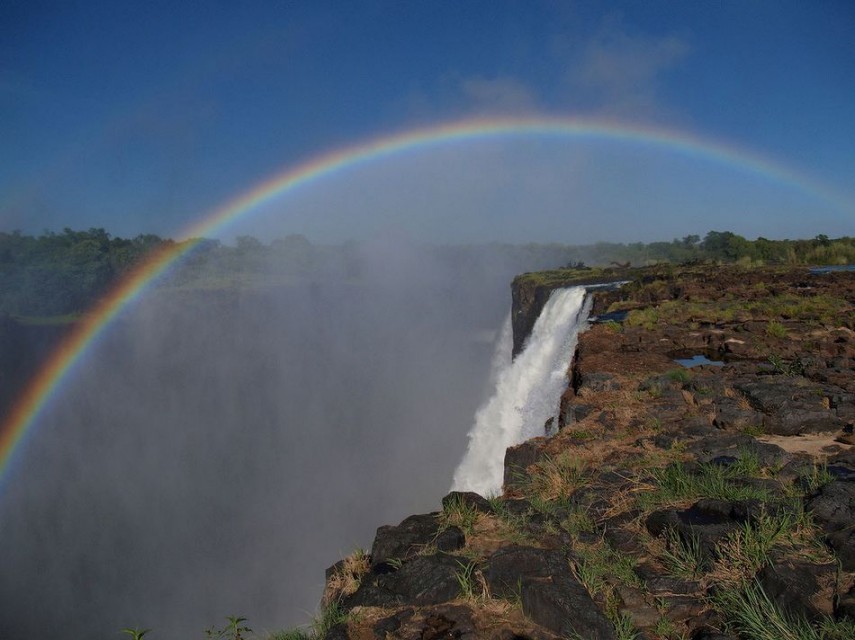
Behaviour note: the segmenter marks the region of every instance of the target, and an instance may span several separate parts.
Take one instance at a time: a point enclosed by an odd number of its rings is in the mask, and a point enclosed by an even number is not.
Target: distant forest
[[[101,228],[77,231],[66,228],[60,233],[46,232],[39,236],[0,232],[0,314],[25,318],[71,316],[85,311],[124,275],[144,260],[153,251],[176,241],[149,234],[129,239],[114,237]],[[693,234],[670,242],[636,243],[599,243],[579,246],[554,244],[442,246],[428,248],[444,265],[464,272],[475,259],[485,257],[524,269],[585,265],[602,266],[617,263],[638,266],[661,262],[681,263],[702,261],[737,262],[747,265],[776,264],[855,264],[855,237],[831,239],[821,234],[809,240],[750,240],[728,231],[711,231],[702,238]],[[364,258],[371,251],[356,243],[337,245],[313,245],[303,236],[293,235],[266,244],[250,236],[239,237],[232,247],[215,240],[191,240],[187,255],[164,282],[165,286],[217,289],[252,283],[282,283],[310,278],[361,279]]]

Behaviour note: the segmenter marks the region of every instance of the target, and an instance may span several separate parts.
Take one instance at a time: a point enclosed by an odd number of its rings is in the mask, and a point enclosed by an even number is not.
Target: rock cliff
[[[602,276],[631,280],[618,290],[595,290],[593,313],[620,319],[596,322],[580,339],[561,404],[560,432],[507,450],[504,494],[490,498],[471,493],[449,493],[436,513],[412,516],[395,526],[380,526],[370,554],[358,553],[328,569],[323,635],[328,638],[532,638],[652,639],[855,638],[855,328],[855,273],[812,274],[805,269],[652,268]],[[563,285],[559,278],[524,277],[514,281],[514,321],[523,342],[551,288]],[[575,272],[563,284],[585,283]]]

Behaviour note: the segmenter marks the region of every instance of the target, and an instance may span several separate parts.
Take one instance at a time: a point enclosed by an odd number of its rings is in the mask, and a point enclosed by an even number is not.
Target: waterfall
[[[494,393],[476,412],[474,424],[469,433],[469,445],[461,463],[455,471],[452,489],[474,491],[484,495],[491,495],[502,491],[504,455],[507,448],[544,433],[544,425],[549,418],[557,415],[560,397],[567,384],[566,372],[575,347],[579,330],[586,320],[590,305],[585,303],[585,287],[574,287],[554,291],[544,307],[522,352],[510,362],[510,333],[503,330],[493,362]]]

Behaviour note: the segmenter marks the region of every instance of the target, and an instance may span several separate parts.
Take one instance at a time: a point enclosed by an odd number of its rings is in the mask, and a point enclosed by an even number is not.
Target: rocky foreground
[[[855,371],[855,316],[855,272],[813,274],[804,269],[794,270],[699,266],[605,273],[604,279],[632,281],[615,291],[596,291],[593,312],[599,319],[580,338],[561,405],[557,435],[534,439],[506,452],[504,493],[494,498],[455,492],[442,499],[442,510],[379,528],[369,555],[359,552],[328,569],[321,629],[326,638],[378,639],[497,638],[669,639],[792,638],[855,638]],[[514,296],[530,306],[514,310],[520,317],[538,313],[549,289],[572,281],[517,281]],[[707,363],[688,367],[675,360],[695,357]]]

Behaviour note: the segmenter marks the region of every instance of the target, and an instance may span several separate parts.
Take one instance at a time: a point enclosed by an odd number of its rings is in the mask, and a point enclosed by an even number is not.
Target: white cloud
[[[509,113],[529,112],[535,109],[538,101],[533,90],[520,80],[510,77],[497,77],[493,78],[473,77],[460,80],[459,89],[462,96],[471,109],[479,111]]]
[[[605,20],[601,28],[569,61],[565,77],[572,102],[580,102],[601,112],[622,115],[647,116],[668,108],[661,102],[660,91],[666,73],[676,67],[689,54],[690,48],[686,39],[675,34],[658,37],[632,33],[626,28],[621,19],[612,17]]]

